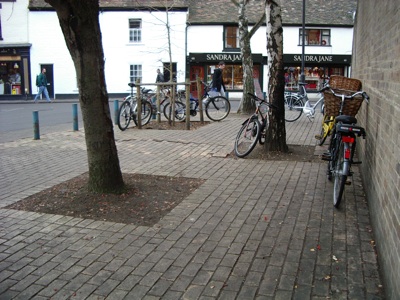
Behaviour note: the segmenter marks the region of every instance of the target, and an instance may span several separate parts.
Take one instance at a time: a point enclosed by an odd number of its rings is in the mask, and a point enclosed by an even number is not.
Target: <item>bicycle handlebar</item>
[[[355,94],[349,95],[341,94],[337,93],[328,85],[325,86],[325,87],[320,90],[320,92],[322,92],[326,90],[329,90],[334,96],[342,98],[343,97],[346,99],[351,99],[359,95],[362,95],[363,98],[367,100],[369,100],[370,99],[367,93],[363,91],[359,91],[354,93]]]
[[[249,92],[246,93],[249,95],[256,100],[257,100],[268,105],[269,107],[273,107],[273,108],[277,109],[279,108],[275,105],[266,101],[266,100],[260,98],[253,94]]]

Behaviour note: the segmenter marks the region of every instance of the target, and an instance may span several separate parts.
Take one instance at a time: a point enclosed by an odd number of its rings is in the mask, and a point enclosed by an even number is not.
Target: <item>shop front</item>
[[[351,55],[323,55],[305,54],[305,68],[304,70],[306,86],[307,91],[314,92],[322,88],[324,83],[328,80],[331,75],[349,76],[351,61]],[[284,54],[285,85],[287,90],[297,90],[301,72],[302,54]]]
[[[22,45],[0,45],[0,99],[6,99],[8,100],[25,98],[30,92],[29,75],[30,53],[30,44],[26,44]]]
[[[223,72],[224,83],[226,88],[226,92],[230,93],[235,92],[243,92],[243,81],[242,58],[240,53],[190,53],[188,57],[189,71],[189,77],[191,82],[190,89],[191,95],[197,98],[198,96],[197,86],[195,82],[198,77],[204,82],[211,83],[214,70],[220,61],[225,61],[226,66]],[[261,67],[265,59],[261,54],[253,54],[253,76],[256,82],[262,83],[262,69]]]

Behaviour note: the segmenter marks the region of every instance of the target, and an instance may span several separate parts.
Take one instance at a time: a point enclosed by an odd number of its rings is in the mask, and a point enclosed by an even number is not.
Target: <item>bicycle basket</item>
[[[341,101],[342,101],[341,97],[337,97],[333,95],[331,91],[324,91],[324,95],[325,115],[330,116],[338,116],[340,111]],[[344,102],[342,112],[343,115],[355,116],[357,113],[361,105],[363,100],[362,96],[358,96],[351,99],[345,99]],[[355,91],[344,90],[340,89],[334,89],[335,93],[340,94],[351,95],[355,93]]]
[[[356,91],[360,91],[362,87],[361,81],[357,79],[345,77],[344,76],[332,75],[330,78],[329,83],[330,87],[338,94],[352,95]],[[329,90],[324,91],[324,95],[325,115],[332,116],[338,116],[340,111],[341,99],[342,98],[334,96]],[[342,111],[342,114],[352,116],[356,115],[361,105],[363,100],[362,96],[358,96],[352,99],[345,99]]]

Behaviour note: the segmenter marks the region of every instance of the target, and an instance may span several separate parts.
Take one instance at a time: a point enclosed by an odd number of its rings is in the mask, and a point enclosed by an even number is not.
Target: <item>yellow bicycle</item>
[[[315,137],[318,141],[319,139],[319,145],[322,146],[326,140],[327,137],[331,134],[334,127],[334,125],[335,117],[333,116],[324,115],[324,117],[322,121],[321,132],[319,135],[315,135]]]

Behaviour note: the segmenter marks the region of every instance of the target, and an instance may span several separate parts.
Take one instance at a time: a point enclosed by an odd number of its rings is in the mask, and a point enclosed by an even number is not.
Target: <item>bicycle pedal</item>
[[[362,162],[360,161],[353,161],[352,164],[359,165],[357,164],[362,164]]]
[[[327,161],[331,161],[331,155],[327,154],[324,153],[321,157],[321,159]]]
[[[322,136],[320,135],[315,135],[315,139],[320,140],[322,139]]]

